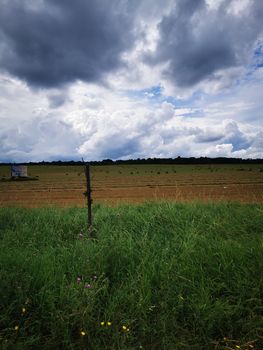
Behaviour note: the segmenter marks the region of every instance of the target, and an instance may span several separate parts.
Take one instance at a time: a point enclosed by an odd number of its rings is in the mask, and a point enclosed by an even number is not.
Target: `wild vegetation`
[[[0,208],[0,228],[2,247],[0,255],[1,271],[1,307],[0,320],[2,349],[122,349],[181,349],[263,349],[263,343],[263,281],[262,277],[263,265],[263,207],[259,204],[242,205],[237,203],[201,204],[146,203],[138,206],[124,205],[113,208],[96,205],[94,209],[94,225],[98,239],[94,241],[87,238],[85,231],[86,210],[78,208],[69,209],[47,208],[38,209]]]

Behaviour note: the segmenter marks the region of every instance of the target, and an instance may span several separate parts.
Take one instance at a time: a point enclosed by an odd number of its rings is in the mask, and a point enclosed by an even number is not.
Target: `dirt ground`
[[[92,184],[92,195],[94,203],[104,203],[115,205],[122,202],[133,203],[138,203],[148,200],[196,201],[238,201],[246,203],[263,203],[263,165],[229,165],[207,165],[203,166],[193,165],[129,165],[97,166],[91,168]],[[82,166],[43,166],[35,165],[27,167],[30,176],[38,177],[38,181],[9,181],[9,167],[0,165],[0,206],[40,207],[57,205],[63,207],[74,206],[85,207],[86,200],[84,195],[85,189],[85,177]]]

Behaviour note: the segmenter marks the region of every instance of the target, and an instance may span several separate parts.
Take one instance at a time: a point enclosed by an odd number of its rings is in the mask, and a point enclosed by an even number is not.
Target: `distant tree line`
[[[133,165],[142,164],[195,164],[257,164],[263,164],[263,159],[244,159],[238,158],[216,157],[218,158],[200,157],[199,158],[191,157],[187,158],[178,156],[177,158],[149,158],[145,159],[143,158],[123,160],[117,160],[105,159],[101,161],[90,161],[89,164],[98,166],[109,165],[122,165],[129,164]],[[37,165],[83,165],[83,161],[73,161],[75,160],[67,161],[63,161],[60,160],[48,162],[44,161],[39,162],[17,163],[0,163],[2,165],[20,164]]]

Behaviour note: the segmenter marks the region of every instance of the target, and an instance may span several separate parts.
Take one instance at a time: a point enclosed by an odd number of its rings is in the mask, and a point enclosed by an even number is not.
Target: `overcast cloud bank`
[[[0,161],[32,161],[85,158],[90,160],[188,156],[263,158],[262,98],[263,26],[263,2],[258,0],[205,0],[147,1],[139,2],[119,0],[109,1],[88,1],[16,0],[10,1],[0,0]]]

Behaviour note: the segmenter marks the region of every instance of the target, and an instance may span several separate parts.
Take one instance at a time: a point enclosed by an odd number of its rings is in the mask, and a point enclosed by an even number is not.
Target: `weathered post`
[[[93,229],[92,224],[92,204],[91,191],[92,193],[91,187],[90,168],[90,166],[88,162],[84,167],[85,174],[86,178],[86,190],[85,194],[87,198],[88,217],[88,233],[90,238],[96,238],[96,235]]]

